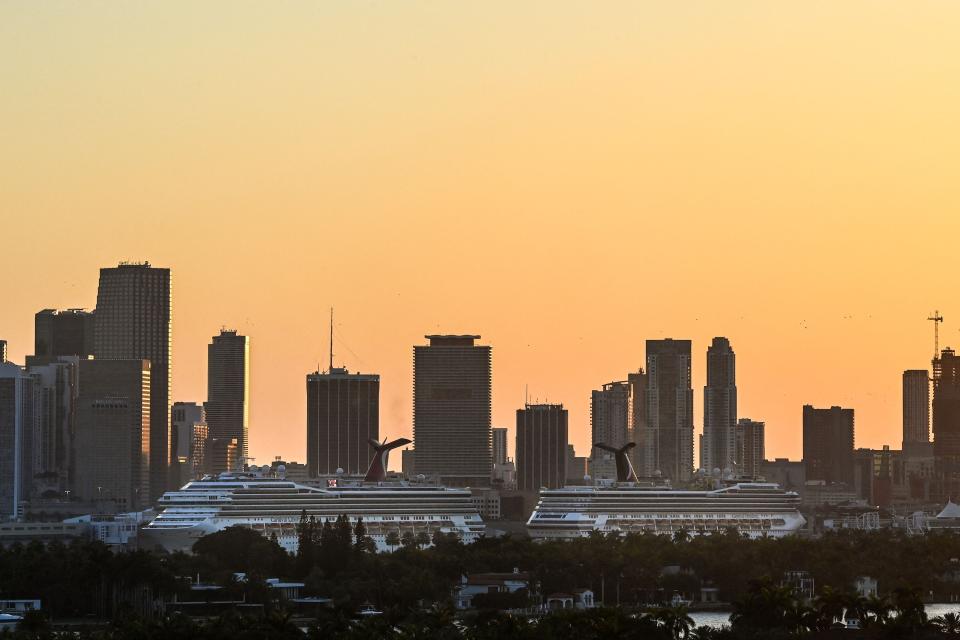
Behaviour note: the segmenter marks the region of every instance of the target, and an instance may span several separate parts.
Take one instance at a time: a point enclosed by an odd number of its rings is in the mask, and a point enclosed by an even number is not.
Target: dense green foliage
[[[117,638],[301,637],[282,604],[276,602],[264,581],[268,577],[296,578],[306,583],[306,593],[334,598],[336,608],[322,617],[310,637],[391,637],[471,638],[622,637],[770,638],[832,633],[833,620],[845,611],[865,624],[864,637],[919,637],[960,632],[960,620],[948,616],[933,623],[925,619],[920,600],[946,600],[960,589],[960,536],[905,537],[893,531],[832,533],[816,540],[798,538],[747,540],[732,534],[675,539],[646,535],[612,538],[597,536],[568,542],[538,543],[519,537],[487,538],[468,546],[447,535],[394,540],[395,552],[376,554],[362,522],[353,527],[344,519],[323,526],[304,517],[300,527],[301,554],[292,557],[271,540],[245,528],[231,528],[198,541],[193,554],[113,553],[97,542],[16,546],[0,550],[0,598],[41,598],[46,614],[56,621],[89,617],[115,620],[113,627],[92,632],[92,637]],[[531,574],[531,590],[544,595],[586,586],[608,605],[620,603],[624,608],[553,614],[537,621],[496,612],[523,603],[521,598],[479,598],[485,610],[451,623],[454,588],[464,573],[510,572],[516,567]],[[224,596],[264,606],[255,620],[228,614],[217,623],[201,624],[176,615],[164,615],[159,603],[189,596],[189,579],[222,584]],[[687,630],[691,622],[682,611],[667,608],[644,614],[641,605],[668,599],[675,591],[695,596],[704,583],[718,588],[721,599],[733,603],[733,626],[725,631]],[[818,600],[803,604],[778,584],[785,571],[807,570],[816,581]],[[879,579],[881,598],[866,601],[852,596],[853,581],[864,574]],[[387,614],[363,621],[350,620],[350,613],[369,601]],[[237,571],[248,574],[245,582],[234,579]]]

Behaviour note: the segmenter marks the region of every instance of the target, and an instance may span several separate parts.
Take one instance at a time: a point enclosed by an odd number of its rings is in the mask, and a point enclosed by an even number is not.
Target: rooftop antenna
[[[926,320],[934,322],[934,333],[935,345],[934,358],[937,358],[939,354],[939,324],[943,322],[944,318],[940,314],[938,310],[935,310],[932,316],[928,317]]]
[[[333,360],[334,356],[333,347],[333,307],[331,307],[330,310],[329,343],[329,366],[328,373],[332,372],[333,366]]]

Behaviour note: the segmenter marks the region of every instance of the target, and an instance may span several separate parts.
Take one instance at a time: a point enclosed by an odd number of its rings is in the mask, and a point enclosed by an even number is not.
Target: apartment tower
[[[638,456],[643,461],[637,475],[651,476],[659,473],[662,477],[681,482],[689,481],[693,475],[693,396],[691,370],[691,340],[664,339],[660,340],[646,340],[647,390],[646,398],[647,420],[643,440],[643,450]]]
[[[234,330],[221,330],[220,334],[214,337],[208,347],[208,392],[207,401],[204,406],[206,422],[211,438],[237,441],[237,453],[242,465],[248,457],[249,425],[249,337],[239,334]],[[215,473],[228,469],[214,469]]]
[[[724,471],[733,467],[737,460],[736,439],[737,415],[737,398],[735,354],[727,338],[715,337],[707,351],[707,383],[704,389],[704,418],[700,452],[700,468],[710,472],[716,469]]]

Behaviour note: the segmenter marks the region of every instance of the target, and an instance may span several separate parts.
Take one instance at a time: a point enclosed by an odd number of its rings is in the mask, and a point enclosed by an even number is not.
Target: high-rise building
[[[928,370],[907,370],[903,372],[902,386],[903,433],[902,442],[907,443],[929,443],[930,417],[930,382]]]
[[[568,440],[568,411],[560,404],[526,404],[525,409],[517,409],[516,424],[516,448],[517,486],[520,491],[537,492],[541,487],[556,488],[564,486],[566,477],[566,464]]]
[[[819,480],[829,483],[843,483],[853,486],[853,472],[855,433],[854,410],[833,405],[828,409],[819,409],[809,405],[803,405],[803,461],[806,466],[806,480]]]
[[[619,448],[628,442],[630,437],[630,385],[625,380],[604,384],[601,390],[593,390],[591,396],[591,426],[592,444],[602,443]]]
[[[379,421],[379,376],[374,374],[350,373],[347,369],[334,367],[327,371],[308,374],[306,378],[307,400],[307,467],[311,476],[334,475],[340,468],[348,475],[365,473],[370,463],[372,452],[368,440],[380,440]]]
[[[566,471],[565,483],[576,485],[583,484],[588,471],[588,458],[584,456],[577,456],[573,444],[568,444],[567,448]]]
[[[735,369],[735,354],[727,338],[715,337],[707,351],[707,383],[704,389],[704,418],[700,452],[701,468],[709,472],[718,469],[725,471],[732,468],[736,462],[737,392]]]
[[[693,469],[693,397],[691,371],[691,340],[646,340],[647,375],[647,393],[646,397],[647,413],[646,433],[642,440],[644,449],[637,457],[642,463],[637,475],[648,476],[659,474],[666,478],[682,482],[691,480]]]
[[[417,473],[428,475],[436,473],[448,484],[466,486],[485,486],[489,481],[492,465],[491,436],[491,386],[492,380],[491,347],[474,344],[481,337],[476,335],[428,335],[429,345],[414,347],[414,447]]]
[[[8,360],[8,348],[6,340],[0,340],[0,364],[5,364]]]
[[[644,369],[640,368],[637,372],[628,373],[627,384],[629,389],[628,422],[628,442],[633,442],[637,445],[628,453],[635,468],[641,467],[641,453],[644,449],[644,436],[649,432],[646,428],[647,414],[647,403],[646,398],[648,381]]]
[[[33,380],[38,399],[37,410],[38,427],[34,444],[35,477],[43,482],[43,489],[59,492],[71,489],[75,470],[74,459],[74,437],[79,384],[79,355],[64,356],[27,356],[27,372]]]
[[[219,335],[214,337],[208,347],[208,397],[205,405],[206,421],[211,437],[224,440],[237,439],[238,455],[245,461],[248,456],[249,424],[249,337],[238,334],[236,330],[222,330]]]
[[[747,417],[739,420],[735,426],[735,467],[733,471],[736,476],[741,477],[758,478],[761,474],[761,467],[765,458],[765,423],[751,420]]]
[[[174,402],[171,408],[171,441],[172,457],[176,468],[174,474],[181,485],[187,480],[196,476],[196,468],[203,468],[196,460],[196,450],[198,438],[206,439],[209,432],[206,422],[204,406],[194,402]]]
[[[15,518],[19,516],[21,502],[29,496],[34,474],[33,456],[36,427],[36,398],[33,379],[14,363],[4,362],[0,364],[0,518]]]
[[[236,438],[208,438],[204,455],[207,466],[207,473],[218,473],[224,471],[232,471],[237,470],[240,464],[239,455],[239,446]]]
[[[207,452],[209,441],[209,431],[205,422],[203,423],[195,423],[193,426],[193,444],[191,452],[191,457],[189,461],[191,465],[191,473],[193,478],[198,478],[202,477],[204,473],[207,473],[210,465],[207,459]]]
[[[960,357],[949,347],[942,350],[938,357],[933,360],[933,385],[932,418],[934,441],[934,455],[936,462],[936,473],[940,482],[939,494],[945,498],[951,496],[955,490],[960,490]]]
[[[34,356],[41,357],[74,356],[86,357],[94,354],[94,330],[95,314],[81,309],[69,309],[65,310],[45,309],[35,314],[35,343]]]
[[[151,426],[151,362],[145,360],[82,360],[79,365],[80,384],[75,435],[76,476],[73,494],[80,499],[113,504],[117,511],[144,509],[149,503]]]
[[[150,433],[150,499],[157,499],[168,488],[171,457],[170,406],[169,398],[171,355],[171,274],[169,269],[151,267],[149,263],[122,263],[116,267],[101,269],[94,326],[94,355],[99,360],[150,360]]]
[[[508,458],[507,439],[507,428],[503,427],[492,427],[492,448],[493,464],[505,464]]]

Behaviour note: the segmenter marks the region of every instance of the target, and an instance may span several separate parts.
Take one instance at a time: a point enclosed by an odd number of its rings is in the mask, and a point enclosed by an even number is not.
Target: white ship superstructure
[[[170,551],[189,551],[199,538],[231,526],[244,526],[269,537],[275,536],[279,544],[294,553],[298,545],[297,527],[303,513],[315,517],[318,523],[333,522],[341,515],[346,515],[353,526],[361,517],[369,534],[380,551],[391,549],[386,541],[389,534],[425,533],[431,536],[437,531],[454,534],[466,543],[472,543],[484,533],[485,525],[472,503],[469,491],[434,485],[396,481],[364,482],[341,479],[331,480],[328,487],[310,486],[276,478],[261,478],[247,473],[226,473],[217,477],[189,482],[179,490],[165,493],[157,503],[159,515],[141,530],[148,544],[159,545]]]
[[[570,486],[562,488],[541,490],[538,504],[527,524],[530,535],[536,539],[557,539],[585,537],[595,532],[606,534],[646,533],[669,535],[684,531],[692,535],[701,535],[733,529],[752,538],[785,536],[795,533],[806,523],[799,511],[800,497],[795,493],[781,490],[777,483],[741,482],[713,490],[679,490],[661,486],[645,486],[636,482],[619,482],[603,486]]]

